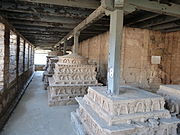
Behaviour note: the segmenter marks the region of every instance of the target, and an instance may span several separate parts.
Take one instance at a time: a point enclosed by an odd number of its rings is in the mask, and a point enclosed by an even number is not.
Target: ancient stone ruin
[[[180,117],[180,96],[179,98],[180,92],[180,85],[161,85],[159,91],[156,92],[161,95],[165,98],[166,102],[166,106],[165,107],[170,111],[172,115],[176,115]]]
[[[76,112],[72,112],[71,116],[74,127],[78,135],[171,135],[176,135],[176,128],[179,121],[177,118],[171,116],[168,110],[165,110],[164,107],[165,102],[163,97],[140,89],[129,87],[123,87],[123,85],[120,89],[125,92],[118,95],[114,96],[107,94],[107,87],[89,87],[88,94],[84,96],[84,98],[80,97],[76,98],[79,104],[79,108]]]
[[[51,78],[54,73],[55,64],[58,60],[58,58],[53,56],[54,57],[50,56],[47,56],[47,67],[46,65],[45,70],[43,74],[44,88],[46,91],[47,89],[47,88],[49,85],[48,77],[49,78],[50,76]]]
[[[180,92],[180,85],[160,85],[160,87],[159,91],[156,92],[161,95],[165,98],[166,103],[165,106],[165,108],[167,108],[169,110],[172,116],[178,116],[176,117],[180,119],[180,96],[179,98]],[[178,134],[180,134],[180,124],[178,124]]]
[[[87,89],[89,85],[90,86],[100,85],[96,79],[96,66],[88,63],[88,59],[73,53],[68,55],[58,57],[59,59],[57,63],[55,63],[55,66],[54,73],[53,77],[49,78],[48,100],[50,106],[57,105],[64,105],[73,104],[77,103],[74,97],[78,97],[83,96],[87,93]]]
[[[47,90],[47,87],[49,86],[49,82],[48,79],[50,76],[51,78],[54,73],[54,70],[55,64],[58,60],[58,57],[56,56],[61,56],[62,54],[62,52],[60,51],[52,51],[48,53],[46,65],[44,69],[45,70],[43,74],[43,78],[42,79],[44,83],[44,89]]]

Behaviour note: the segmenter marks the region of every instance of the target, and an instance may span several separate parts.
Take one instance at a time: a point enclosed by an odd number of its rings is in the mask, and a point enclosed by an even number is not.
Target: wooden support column
[[[21,90],[20,89],[19,78],[19,60],[20,46],[20,37],[21,36],[17,35],[17,42],[16,55],[16,77],[17,91]]]
[[[109,39],[110,37],[109,44],[109,50],[108,67],[108,92],[109,94],[118,95],[121,93],[119,88],[120,84],[120,67],[121,51],[122,43],[123,25],[123,10],[115,9],[117,10],[112,11],[110,15],[110,30]]]
[[[4,53],[4,89],[7,89],[9,86],[9,69],[10,55],[10,30],[5,24],[5,37],[4,35],[5,40]]]
[[[74,53],[78,54],[79,40],[79,38],[80,32],[74,32],[74,40],[73,53]]]
[[[64,41],[64,42],[63,55],[66,55],[67,41],[67,40]]]
[[[25,54],[26,44],[25,46],[26,42],[24,39],[23,50],[23,74],[25,71]]]

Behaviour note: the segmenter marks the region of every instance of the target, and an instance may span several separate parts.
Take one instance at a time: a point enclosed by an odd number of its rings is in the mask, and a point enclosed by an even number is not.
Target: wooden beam
[[[25,20],[30,21],[36,21],[56,23],[67,24],[77,24],[81,22],[82,20],[83,19],[71,18],[67,17],[55,16],[57,17],[51,16],[43,15],[33,14],[23,13],[7,12],[3,12],[5,11],[1,12],[1,14],[4,18],[9,19]]]
[[[147,12],[143,13],[138,13],[137,15],[133,15],[131,18],[127,19],[126,20],[126,16],[124,22],[126,25],[127,26],[129,26],[135,23],[144,21],[155,17],[159,16],[159,14],[157,14],[150,12],[145,13]]]
[[[180,31],[180,26],[177,27],[173,28],[172,28],[161,30],[161,32],[175,32]]]
[[[52,31],[56,32],[60,32],[64,33],[63,32],[67,33],[72,30],[70,29],[64,29],[60,28],[62,29],[54,28],[45,28],[31,27],[27,27],[17,26],[13,26],[18,30],[29,30],[42,32],[45,31],[49,31],[54,32]]]
[[[21,34],[10,24],[9,24],[7,20],[5,19],[0,15],[0,21],[5,24],[5,25],[9,27],[9,29],[10,29],[14,32],[19,36],[25,40],[27,42],[32,45],[31,42],[30,42]]]
[[[63,50],[63,55],[66,55],[67,43],[67,39],[64,43]]]
[[[35,3],[39,3],[48,4],[55,5],[66,6],[73,7],[84,8],[95,9],[100,5],[100,1],[98,0],[17,0],[20,1],[31,2]]]
[[[34,21],[29,21],[25,20],[21,21],[23,20],[13,19],[8,19],[9,22],[14,25],[22,25],[31,26],[29,27],[35,26],[40,27],[38,26],[48,27],[52,27],[65,28],[69,28],[73,29],[77,24],[73,24],[69,25],[71,24],[66,24],[58,23],[48,22]]]
[[[104,8],[100,6],[101,7],[99,7],[92,13],[84,20],[78,25],[70,32],[59,42],[56,44],[62,43],[67,39],[73,36],[74,32],[78,32],[79,30],[79,32],[83,30],[89,26],[90,24],[99,19],[103,17],[104,15],[105,17],[105,10]]]
[[[94,10],[90,9],[83,9],[71,7],[57,6],[46,6],[41,4],[41,5],[30,3],[17,2],[3,1],[1,7],[0,5],[0,10],[3,11],[9,11],[19,13],[23,13],[38,14],[52,16],[70,17],[73,18],[85,18]]]
[[[163,15],[161,16],[159,16],[152,19],[149,19],[145,21],[133,24],[134,25],[130,25],[130,27],[144,28],[148,28],[152,26],[159,25],[161,24],[170,22],[178,20],[179,18],[169,16]]]
[[[131,6],[133,8],[140,9],[148,11],[157,13],[162,14],[178,17],[180,17],[180,5],[176,4],[170,4],[172,5],[164,4],[160,3],[156,1],[144,0],[126,0],[125,3],[125,8],[124,8],[126,11],[126,6]]]
[[[149,27],[153,30],[161,30],[173,28],[178,27],[180,27],[180,20],[176,21],[168,23],[158,25],[151,27]]]
[[[66,35],[64,34],[60,34],[62,33],[58,34],[50,33],[46,34],[42,33],[32,33],[21,32],[24,36],[28,36],[35,37],[33,36],[38,36],[42,37],[40,36],[49,37],[63,37]]]

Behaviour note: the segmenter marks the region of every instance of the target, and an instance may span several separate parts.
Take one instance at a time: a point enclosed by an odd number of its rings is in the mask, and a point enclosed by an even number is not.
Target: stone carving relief
[[[141,112],[148,112],[153,111],[160,110],[164,109],[164,105],[165,103],[163,99],[162,98],[158,99],[151,100],[151,99],[144,100],[133,102],[129,101],[125,103],[121,103],[113,104],[108,103],[107,100],[103,99],[103,97],[91,91],[92,92],[89,92],[87,96],[91,99],[107,112],[114,110],[113,114],[118,116],[124,114],[129,114]],[[113,106],[113,108],[110,108],[110,106]]]

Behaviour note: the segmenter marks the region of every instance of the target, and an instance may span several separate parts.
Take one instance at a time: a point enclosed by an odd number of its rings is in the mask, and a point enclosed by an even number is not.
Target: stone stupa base
[[[176,115],[180,115],[180,85],[161,85],[159,90],[156,92],[161,95],[165,98],[166,102],[166,106],[168,110],[170,110],[171,113]]]
[[[85,98],[78,97],[76,98],[79,104],[79,107],[76,112],[72,112],[71,115],[72,122],[75,130],[78,135],[177,135],[176,130],[177,124],[179,120],[171,117],[170,112],[164,109],[164,100],[161,96],[144,91],[139,89],[128,87],[121,87],[125,92],[117,96],[111,96],[106,93],[107,87],[90,87],[88,90],[88,94],[83,97]]]
[[[177,116],[180,120],[180,85],[161,85],[159,91],[156,92],[161,95],[165,98],[166,102],[166,107],[170,112],[172,115],[173,116]],[[178,132],[180,135],[180,124],[178,124]]]
[[[48,86],[49,86],[49,82],[48,78],[53,76],[53,74],[50,74],[46,71],[44,71],[43,74],[43,78],[44,86],[44,90],[47,90]]]
[[[55,62],[56,64],[58,60],[57,57],[58,56],[52,56],[54,57],[50,56],[47,56],[48,62],[48,64],[47,68],[43,73],[43,77],[42,81],[44,82],[44,88],[46,91],[49,85],[49,77],[52,77],[54,73]]]
[[[89,85],[85,84],[57,84],[55,83],[53,78],[47,78],[49,79],[48,96],[48,104],[49,106],[66,105],[70,105],[77,104],[77,100],[76,102],[75,97],[83,97],[86,93],[87,95],[87,90],[89,86],[93,86],[102,85],[100,84],[87,84]]]

